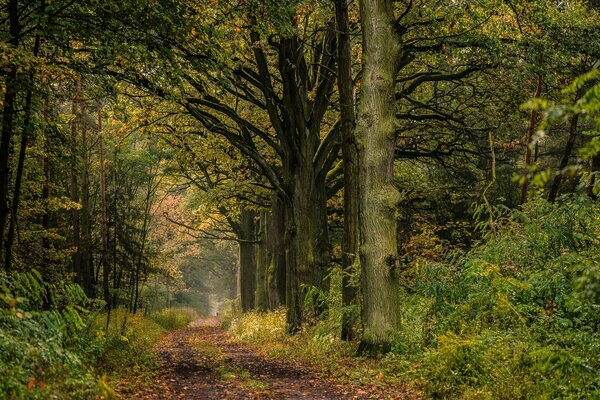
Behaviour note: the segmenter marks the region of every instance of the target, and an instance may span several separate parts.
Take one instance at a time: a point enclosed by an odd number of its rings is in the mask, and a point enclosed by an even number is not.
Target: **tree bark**
[[[526,139],[526,145],[527,145],[525,158],[524,162],[526,171],[525,172],[524,181],[521,189],[520,204],[524,204],[527,200],[529,185],[529,172],[528,170],[531,165],[532,150],[531,147],[533,136],[538,123],[539,114],[536,110],[532,110],[531,113],[529,126]],[[542,88],[542,79],[540,75],[537,80],[537,84],[536,89],[534,94],[534,98],[539,98],[541,94]]]
[[[351,39],[348,18],[348,8],[346,0],[335,0],[336,20],[338,34],[337,38],[338,74],[338,88],[340,100],[342,151],[344,170],[344,227],[342,245],[342,302],[343,308],[341,336],[342,340],[353,340],[354,312],[349,308],[357,303],[357,288],[351,284],[351,278],[356,272],[354,267],[358,257],[358,218],[359,214],[358,155],[354,133],[356,123],[355,118],[354,86],[352,72]]]
[[[598,178],[598,174],[600,174],[600,154],[597,154],[592,157],[591,162],[591,171],[594,175],[592,177],[589,188],[589,193],[590,197],[594,200],[598,200],[598,194],[595,190],[595,187],[598,186],[597,182]]]
[[[42,217],[42,225],[44,232],[42,240],[43,258],[42,265],[45,272],[47,271],[50,266],[50,241],[48,237],[50,227],[51,227],[49,203],[52,175],[50,153],[50,131],[49,126],[50,112],[49,99],[46,97],[44,107],[44,120],[45,124],[44,137],[44,149],[43,164],[44,182],[42,186],[42,198],[44,210],[44,213]]]
[[[5,266],[6,270],[11,270],[12,258],[12,251],[17,220],[21,191],[22,180],[27,147],[30,139],[33,135],[34,131],[34,126],[32,118],[32,109],[34,78],[34,72],[29,73],[29,77],[24,108],[24,122],[20,145],[13,195],[12,206],[10,210],[10,222],[5,245]],[[40,45],[40,37],[36,35],[33,52],[33,56],[37,57]]]
[[[101,229],[102,247],[100,257],[100,264],[99,268],[102,268],[103,274],[103,296],[108,308],[110,308],[111,302],[110,303],[109,284],[110,271],[107,259],[109,244],[109,236],[107,212],[106,193],[105,157],[102,118],[102,111],[101,102],[97,101],[97,123],[98,135],[99,157],[99,169],[100,191],[100,215]]]
[[[72,202],[79,203],[78,168],[78,125],[81,119],[80,109],[81,83],[81,79],[77,78],[75,91],[72,102],[72,113],[74,116],[70,124],[71,146],[72,152],[71,159],[70,182],[70,197]],[[82,284],[81,267],[81,246],[80,223],[79,209],[73,208],[71,212],[71,220],[73,231],[73,245],[75,250],[72,256],[72,271],[75,275],[76,282]]]
[[[256,275],[255,234],[255,213],[253,210],[245,209],[241,211],[239,254],[239,270],[238,281],[241,309],[245,312],[253,309],[255,302]]]
[[[554,179],[549,194],[549,201],[554,202],[558,194],[564,171],[567,166],[573,150],[577,136],[578,121],[579,115],[575,114],[570,118],[569,134],[565,148],[558,170],[557,174]],[[578,101],[584,92],[580,89],[576,92],[575,101]]]
[[[269,305],[270,309],[274,309],[285,304],[286,298],[286,256],[284,239],[286,228],[285,214],[282,202],[277,195],[273,196],[269,221],[269,227],[267,231],[268,244],[271,249],[271,256],[268,268],[268,277]]]
[[[389,350],[393,333],[398,329],[400,320],[399,299],[399,273],[397,251],[397,236],[395,212],[399,202],[399,192],[393,181],[396,128],[395,119],[395,81],[401,58],[402,50],[394,22],[393,3],[387,0],[362,0],[360,4],[361,23],[363,31],[363,78],[358,113],[356,132],[359,155],[360,205],[360,253],[363,304],[362,317],[364,329],[360,352],[372,354]]]
[[[87,104],[84,98],[83,82],[81,82],[80,103],[80,112],[81,118],[80,122],[81,132],[81,164],[82,169],[81,204],[80,214],[81,238],[80,263],[81,261],[81,284],[85,292],[89,297],[93,296],[93,287],[92,282],[93,272],[91,244],[91,221],[90,198],[90,161],[88,139]]]
[[[257,311],[266,311],[269,309],[268,286],[267,270],[270,263],[271,251],[268,241],[269,233],[268,234],[269,220],[270,218],[268,212],[263,210],[260,213],[259,223],[257,225],[257,236],[258,243],[256,247],[257,268],[256,275],[255,307]]]
[[[14,121],[16,112],[15,107],[17,92],[17,66],[13,64],[10,69],[5,78],[5,90],[3,106],[2,129],[0,140],[0,249],[5,237],[5,230],[9,212],[8,205],[8,195],[10,175],[9,167],[10,163],[11,144],[11,140],[14,135]],[[7,43],[16,51],[19,45],[20,28],[18,8],[18,0],[9,0],[7,6],[8,12],[9,32],[10,38]]]

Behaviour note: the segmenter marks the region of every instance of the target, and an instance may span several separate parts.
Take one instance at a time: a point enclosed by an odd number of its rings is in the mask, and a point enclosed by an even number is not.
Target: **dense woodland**
[[[248,344],[279,349],[290,357],[333,362],[346,357],[367,362],[371,367],[352,366],[357,384],[376,385],[392,399],[401,387],[416,398],[505,399],[600,398],[600,95],[600,3],[596,1],[516,0],[235,0],[7,0],[0,5],[0,109],[0,398],[111,398],[123,379],[160,336],[199,315],[220,315],[231,335]],[[136,344],[135,323],[156,334]]]

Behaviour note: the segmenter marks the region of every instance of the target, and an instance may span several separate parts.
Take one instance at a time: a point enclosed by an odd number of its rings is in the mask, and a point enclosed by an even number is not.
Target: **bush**
[[[196,315],[193,309],[172,309],[153,314],[151,319],[140,315],[131,315],[124,309],[111,310],[111,326],[106,330],[106,315],[102,311],[104,302],[88,299],[79,286],[66,282],[45,283],[36,271],[30,273],[6,275],[0,272],[0,398],[45,399],[49,398],[70,399],[113,398],[114,394],[104,376],[107,374],[114,378],[150,371],[154,366],[154,356],[151,350],[155,342],[168,331],[187,325]]]
[[[57,283],[51,285],[43,282],[37,271],[24,274],[0,275],[0,397],[5,398],[56,399],[78,399],[98,397],[111,398],[112,392],[103,379],[94,376],[89,359],[93,361],[100,351],[101,345],[90,328],[93,315],[90,311],[78,304],[92,305],[78,286],[67,283],[63,284]],[[39,311],[43,306],[49,310]]]
[[[554,205],[540,199],[529,203],[524,211],[515,211],[505,217],[480,246],[448,263],[428,263],[426,267],[412,272],[411,296],[406,296],[402,308],[404,317],[400,340],[402,353],[423,364],[411,376],[420,378],[429,396],[434,398],[487,399],[514,399],[595,398],[600,387],[600,359],[598,331],[598,298],[600,254],[600,206],[584,196],[563,197],[561,205]]]

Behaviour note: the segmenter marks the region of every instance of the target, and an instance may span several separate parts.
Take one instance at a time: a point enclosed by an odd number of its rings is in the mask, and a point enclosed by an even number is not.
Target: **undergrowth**
[[[195,317],[192,309],[171,309],[158,312],[148,316],[128,314],[125,310],[112,310],[110,328],[105,330],[106,320],[103,301],[88,299],[79,286],[71,283],[44,282],[40,274],[33,271],[28,273],[0,274],[0,398],[13,399],[109,399],[114,397],[112,385],[133,375],[150,372],[154,366],[152,346],[163,334],[187,324]]]
[[[491,225],[485,226],[485,240],[467,253],[446,253],[436,262],[416,257],[403,276],[401,311],[403,318],[392,352],[377,360],[360,359],[353,356],[356,344],[339,341],[339,318],[341,313],[338,299],[330,299],[328,314],[293,337],[285,336],[285,315],[283,310],[266,313],[251,313],[230,316],[228,323],[231,334],[268,355],[302,360],[340,378],[368,386],[402,385],[432,399],[579,399],[600,398],[600,339],[598,335],[600,300],[600,206],[585,196],[564,197],[558,206],[542,200],[531,201],[524,210],[499,213]]]

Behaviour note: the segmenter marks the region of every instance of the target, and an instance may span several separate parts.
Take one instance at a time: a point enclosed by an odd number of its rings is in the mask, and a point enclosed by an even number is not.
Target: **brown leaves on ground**
[[[219,326],[219,322],[215,317],[194,321],[190,326],[167,335],[156,349],[161,363],[161,367],[154,382],[130,394],[121,392],[119,398],[156,399],[217,399],[221,400],[258,399],[309,399],[313,400],[362,399],[396,399],[404,398],[404,394],[384,393],[363,388],[342,384],[333,380],[318,378],[315,373],[303,365],[280,360],[264,358],[230,338]]]

